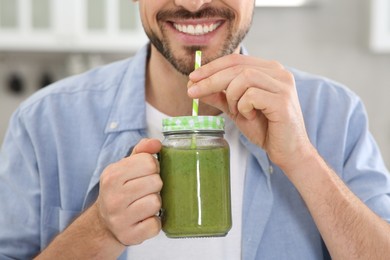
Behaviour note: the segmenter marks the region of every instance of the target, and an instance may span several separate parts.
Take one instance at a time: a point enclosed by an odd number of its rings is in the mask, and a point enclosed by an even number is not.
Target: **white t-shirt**
[[[128,260],[148,259],[146,260],[177,259],[195,260],[204,259],[235,259],[241,259],[241,236],[242,214],[243,189],[244,185],[247,152],[239,140],[239,132],[232,121],[226,116],[222,115],[225,119],[225,138],[228,142],[230,146],[231,174],[232,224],[232,228],[225,237],[209,238],[198,238],[176,239],[167,238],[162,230],[158,236],[148,240],[137,246],[132,246],[128,248]],[[168,117],[147,103],[146,116],[147,116],[148,134],[151,137],[163,140],[162,129],[162,119]]]

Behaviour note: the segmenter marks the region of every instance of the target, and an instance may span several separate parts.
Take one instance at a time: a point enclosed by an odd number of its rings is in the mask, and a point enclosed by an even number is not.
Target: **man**
[[[2,150],[0,169],[0,258],[28,258],[39,254],[38,259],[110,259],[120,257],[127,259],[183,258],[232,259],[319,259],[331,257],[335,259],[386,259],[390,253],[390,178],[368,129],[366,115],[360,100],[350,91],[329,80],[286,69],[278,63],[247,56],[240,45],[250,26],[254,0],[172,0],[152,1],[140,0],[139,5],[143,26],[151,42],[132,59],[120,62],[59,82],[35,95],[22,105],[13,116]],[[161,231],[161,220],[155,215],[161,207],[160,191],[163,184],[159,176],[159,163],[152,155],[160,151],[161,143],[156,139],[141,139],[147,137],[158,137],[155,117],[191,115],[191,98],[201,98],[201,114],[214,115],[222,113],[232,124],[226,133],[232,149],[232,169],[233,229],[225,238],[188,240],[167,239]],[[194,52],[202,49],[204,66],[193,73]],[[127,150],[134,145],[130,157]]]

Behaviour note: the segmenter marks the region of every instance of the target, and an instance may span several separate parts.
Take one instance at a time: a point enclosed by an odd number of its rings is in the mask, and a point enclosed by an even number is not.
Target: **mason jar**
[[[232,227],[231,207],[230,174],[230,157],[229,146],[224,137],[224,118],[219,116],[187,116],[163,119],[163,132],[164,136],[163,145],[160,154],[160,172],[163,183],[163,187],[161,191],[162,203],[162,228],[168,237],[174,238],[195,237],[210,237],[225,236]]]

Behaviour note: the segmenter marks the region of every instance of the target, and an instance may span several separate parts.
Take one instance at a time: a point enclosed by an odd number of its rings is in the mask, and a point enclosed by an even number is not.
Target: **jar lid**
[[[163,119],[162,123],[163,125],[163,133],[167,132],[182,131],[195,131],[199,130],[216,131],[224,131],[224,118],[220,116],[183,116],[179,117],[174,117]]]

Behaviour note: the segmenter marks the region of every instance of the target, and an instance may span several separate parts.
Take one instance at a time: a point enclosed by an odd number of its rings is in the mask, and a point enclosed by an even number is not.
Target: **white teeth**
[[[203,33],[203,26],[198,24],[197,26],[196,24],[195,30],[195,34],[197,34],[198,35]]]
[[[189,25],[187,28],[187,33],[193,35],[195,34],[195,29],[193,25]]]
[[[181,32],[192,35],[201,35],[206,34],[215,30],[221,23],[219,22],[220,23],[216,23],[209,25],[210,26],[198,24],[194,26],[195,25],[184,25],[173,23],[175,24],[173,24],[176,29]]]

